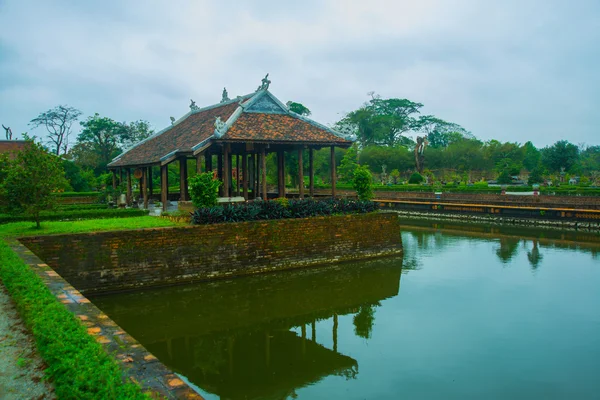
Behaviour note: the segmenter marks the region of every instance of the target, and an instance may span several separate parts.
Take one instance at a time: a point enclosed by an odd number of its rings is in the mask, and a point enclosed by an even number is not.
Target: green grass
[[[118,218],[69,222],[44,222],[41,229],[35,229],[31,222],[12,223],[0,226],[0,278],[11,295],[24,322],[33,334],[38,350],[48,367],[45,371],[46,376],[54,385],[57,397],[61,399],[149,399],[137,385],[123,379],[122,372],[118,364],[87,332],[84,326],[59,302],[33,270],[28,267],[3,239],[20,236],[132,229],[185,225],[154,217],[145,216],[125,219]]]
[[[50,221],[42,222],[41,229],[36,229],[33,222],[19,222],[0,225],[0,238],[57,234],[92,232],[115,230],[121,230],[151,228],[156,227],[183,226],[188,224],[174,222],[161,218],[146,216],[141,217],[96,219],[73,221]]]
[[[148,210],[134,208],[128,209],[112,209],[107,208],[103,209],[78,209],[51,211],[44,211],[40,212],[40,221],[65,221],[89,219],[108,218],[127,218],[146,215],[148,214]],[[28,221],[32,220],[32,217],[24,214],[8,215],[4,214],[0,216],[0,224],[21,221]]]

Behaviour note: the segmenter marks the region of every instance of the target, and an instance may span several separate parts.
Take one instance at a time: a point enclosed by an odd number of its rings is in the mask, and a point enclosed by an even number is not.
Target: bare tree
[[[13,133],[10,127],[5,127],[2,123],[2,126],[5,131],[6,139],[8,140],[12,140]]]
[[[35,128],[40,126],[44,126],[48,132],[48,142],[52,147],[52,151],[57,155],[63,153],[67,153],[72,124],[77,121],[82,112],[72,107],[60,105],[43,113],[31,120],[29,125]]]

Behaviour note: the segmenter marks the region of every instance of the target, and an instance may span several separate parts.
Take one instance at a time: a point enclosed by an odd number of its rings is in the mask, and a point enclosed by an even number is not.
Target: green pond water
[[[600,399],[600,236],[593,234],[513,228],[403,222],[404,256],[364,262],[106,296],[93,297],[92,301],[169,367],[199,389],[207,399],[581,399]]]

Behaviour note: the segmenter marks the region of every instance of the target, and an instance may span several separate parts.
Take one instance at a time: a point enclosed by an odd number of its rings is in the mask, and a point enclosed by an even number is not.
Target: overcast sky
[[[17,133],[28,131],[39,136],[43,130],[31,130],[26,124],[39,113],[62,103],[81,109],[86,117],[96,112],[119,121],[146,119],[158,130],[170,125],[169,116],[180,117],[188,111],[190,97],[201,107],[219,102],[224,85],[232,97],[254,91],[267,71],[272,81],[270,91],[283,101],[294,100],[312,109],[314,119],[325,124],[333,123],[368,100],[367,92],[374,91],[384,97],[407,98],[425,105],[421,112],[460,124],[481,139],[523,142],[530,140],[540,147],[565,138],[574,143],[600,144],[600,0],[423,0],[223,1],[150,1],[146,0],[60,1],[0,0],[0,121]]]

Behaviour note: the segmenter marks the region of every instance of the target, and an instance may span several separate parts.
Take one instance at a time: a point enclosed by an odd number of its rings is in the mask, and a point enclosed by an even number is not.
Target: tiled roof
[[[129,166],[158,163],[162,157],[177,150],[190,152],[192,147],[213,135],[215,118],[219,116],[222,120],[226,120],[238,106],[238,102],[233,102],[225,105],[191,114],[187,118],[161,133],[141,143],[122,155],[116,160],[109,164],[110,167]]]
[[[300,142],[330,144],[338,144],[342,145],[351,144],[351,142],[333,134],[327,130],[298,118],[291,115],[256,113],[243,113],[227,131],[221,140],[249,141],[268,142]]]
[[[9,153],[9,158],[14,158],[15,153],[23,149],[27,145],[27,141],[19,140],[0,140],[0,153]]]
[[[150,138],[138,144],[118,157],[108,167],[117,167],[156,164],[161,162],[163,158],[180,153],[191,153],[194,147],[202,142],[208,143],[212,140],[238,142],[281,143],[302,143],[318,145],[327,145],[348,146],[353,143],[332,130],[309,119],[290,112],[285,106],[268,91],[264,90],[242,97],[244,101],[242,106],[235,100],[189,113],[173,125]],[[216,131],[215,120],[220,116],[221,124]]]

